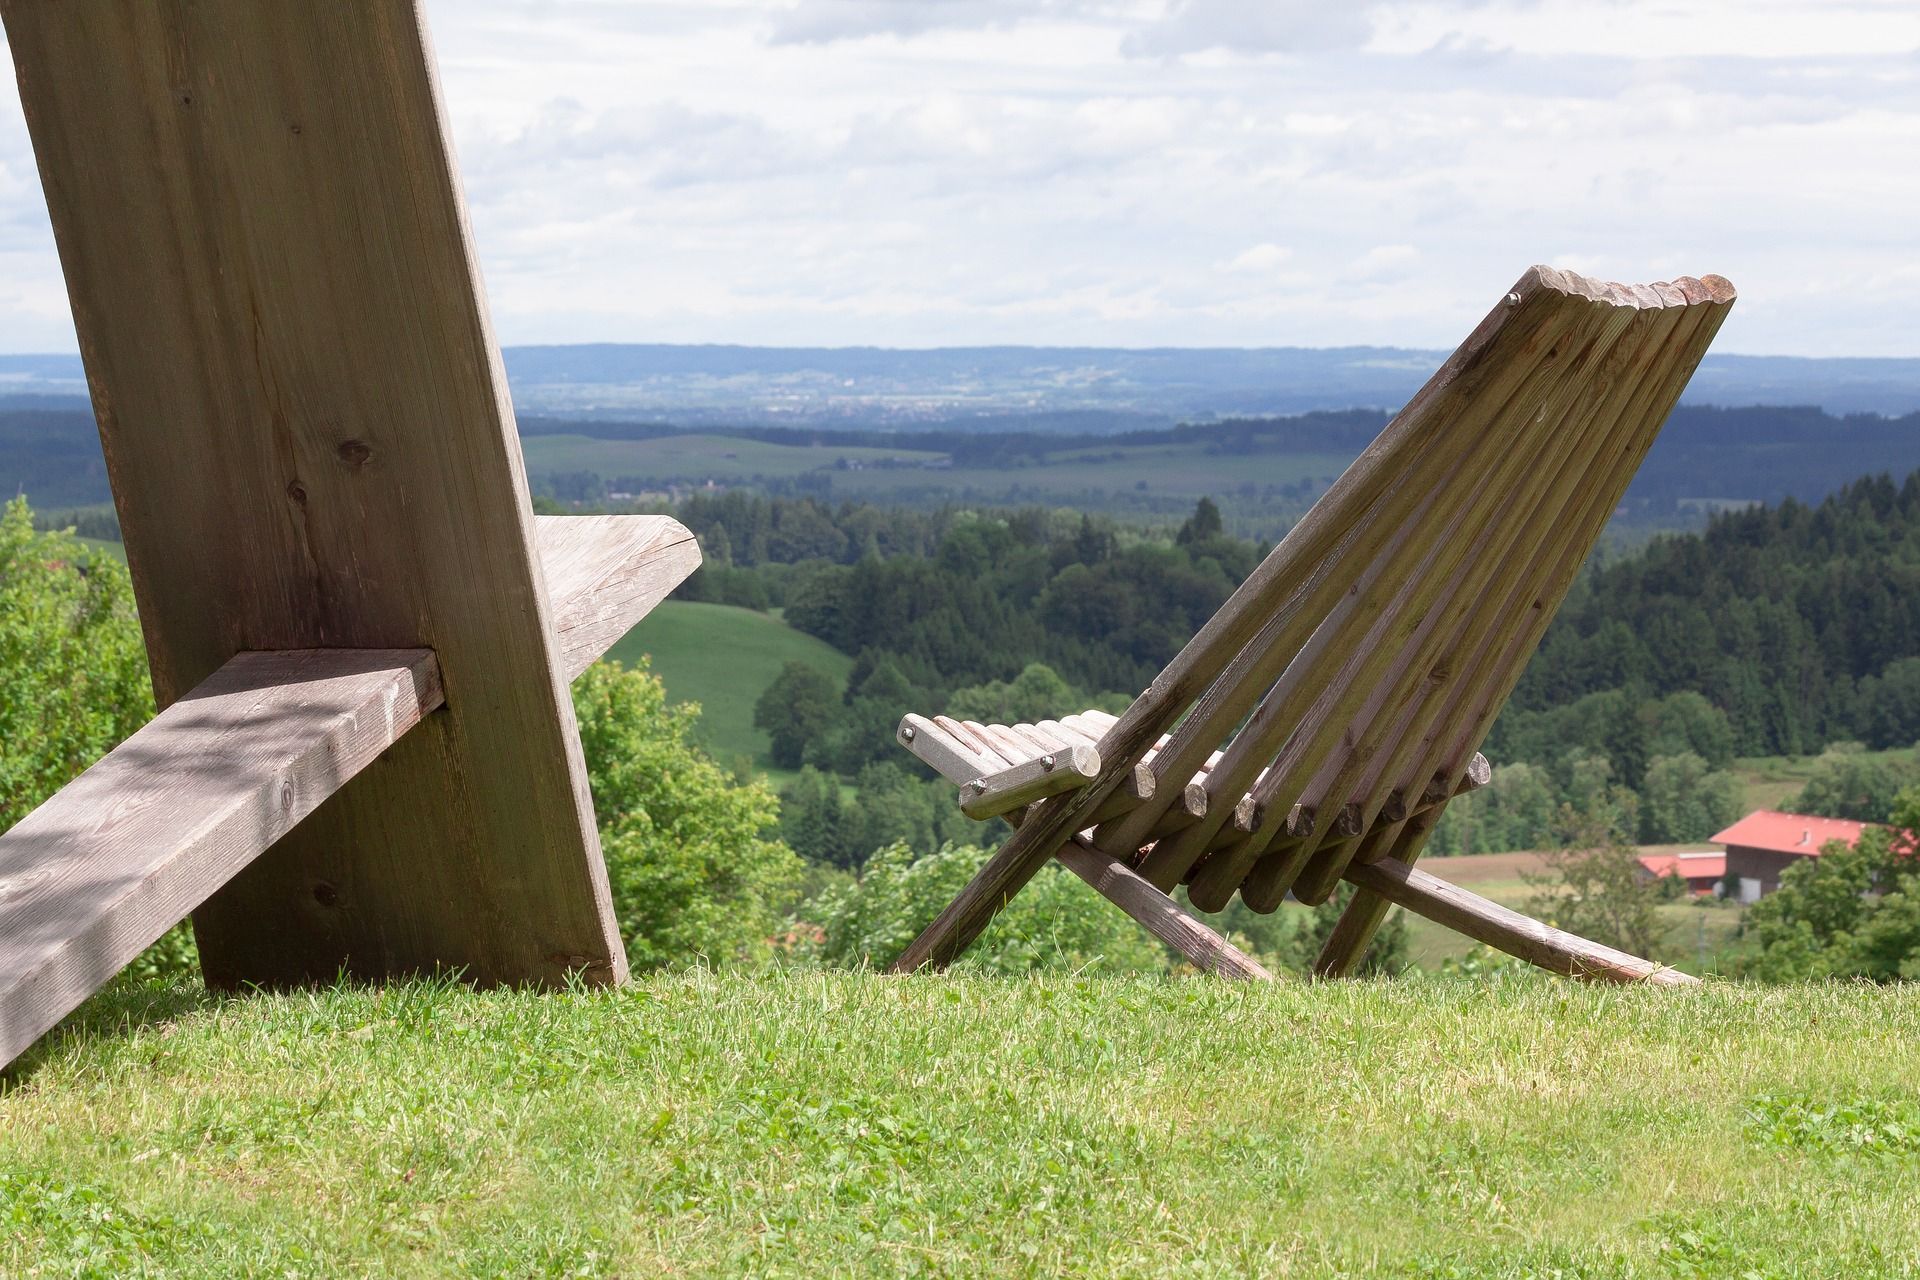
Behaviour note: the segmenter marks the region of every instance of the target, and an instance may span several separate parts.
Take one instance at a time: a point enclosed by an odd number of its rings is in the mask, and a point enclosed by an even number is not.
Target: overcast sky
[[[1627,281],[1718,271],[1742,292],[1719,349],[1759,353],[1920,356],[1920,5],[1910,0],[1667,0],[1663,3],[1247,0],[427,0],[496,324],[504,343],[624,341],[913,346],[971,344],[1451,346],[1527,264],[1538,260]],[[17,98],[0,92],[0,352],[72,350],[74,339]]]

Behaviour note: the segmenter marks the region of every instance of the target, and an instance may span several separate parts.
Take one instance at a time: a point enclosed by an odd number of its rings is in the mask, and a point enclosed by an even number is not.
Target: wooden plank
[[[1325,626],[1329,612],[1346,602],[1357,576],[1367,576],[1400,545],[1424,546],[1439,536],[1437,524],[1449,510],[1437,497],[1483,470],[1485,461],[1504,456],[1519,427],[1511,407],[1541,375],[1539,354],[1555,350],[1571,327],[1588,322],[1591,306],[1570,294],[1551,272],[1521,283],[1511,295],[1513,316],[1490,315],[1481,330],[1498,334],[1472,356],[1480,375],[1447,385],[1446,393],[1427,396],[1447,375],[1446,366],[1347,473],[1373,468],[1367,483],[1378,488],[1371,500],[1344,513],[1345,526],[1322,531],[1323,553],[1299,564],[1295,580],[1274,583],[1257,631],[1238,652],[1224,656],[1224,671],[1203,692],[1174,732],[1160,769],[1182,775],[1199,757],[1231,736],[1227,758],[1210,782],[1210,801],[1239,798],[1279,744],[1270,735],[1289,729],[1298,716],[1268,691],[1276,679],[1295,668],[1295,653]],[[1142,865],[1142,874],[1165,888],[1178,881],[1213,833],[1205,822],[1178,840],[1160,843]],[[1117,854],[1146,843],[1153,812],[1150,806],[1095,834],[1100,846]],[[1235,733],[1257,703],[1265,711]],[[1278,556],[1296,538],[1297,530],[1273,553]],[[1220,816],[1226,807],[1214,802],[1211,811]],[[1322,515],[1319,503],[1306,519]],[[1475,345],[1472,337],[1456,358]]]
[[[946,964],[970,944],[997,911],[1099,808],[1150,746],[1178,720],[1250,640],[1283,620],[1284,604],[1329,555],[1349,539],[1365,514],[1406,476],[1405,460],[1421,451],[1452,415],[1513,374],[1501,356],[1563,319],[1564,286],[1557,272],[1531,268],[1411,401],[1140,696],[1101,741],[1103,775],[1089,786],[1045,801],[892,965],[896,972]],[[1188,744],[1191,758],[1176,752],[1163,760],[1162,776],[1182,777],[1209,751],[1200,738]],[[1136,811],[1140,828],[1149,828],[1164,792]],[[1242,691],[1258,683],[1248,678],[1234,687]],[[1219,713],[1229,722],[1238,717],[1228,707]]]
[[[984,755],[968,741],[961,739],[934,721],[912,713],[903,717],[896,729],[896,740],[912,754],[956,786],[965,787],[969,782],[1005,768],[1004,762]]]
[[[1273,981],[1272,974],[1214,930],[1113,857],[1093,847],[1083,835],[1067,843],[1056,856],[1069,869],[1200,970],[1231,979]]]
[[[1229,751],[1243,777],[1271,752],[1278,752],[1263,779],[1253,786],[1255,839],[1235,845],[1238,857],[1213,857],[1192,884],[1192,901],[1203,911],[1223,907],[1270,842],[1305,835],[1308,843],[1295,856],[1309,856],[1320,841],[1359,834],[1358,813],[1326,793],[1325,783],[1383,705],[1396,706],[1412,697],[1418,681],[1437,667],[1429,657],[1445,633],[1441,623],[1473,609],[1475,580],[1510,570],[1505,545],[1520,538],[1535,495],[1562,460],[1577,456],[1581,434],[1560,429],[1562,407],[1576,397],[1595,351],[1604,354],[1627,328],[1632,311],[1572,302],[1581,312],[1576,323],[1558,335],[1484,429],[1456,431],[1439,451],[1454,458],[1454,471],[1440,474],[1434,496],[1367,567],[1352,589],[1331,608]],[[1207,846],[1189,837],[1156,849],[1142,873],[1162,884]],[[1282,828],[1286,817],[1302,810],[1315,818],[1306,833]]]
[[[458,967],[475,982],[614,982],[625,971],[534,531],[512,411],[481,291],[419,8],[409,0],[273,4],[236,0],[157,4],[5,0],[1,8],[71,299],[161,707],[170,705],[243,650],[430,647],[439,659],[449,707],[393,748],[389,766],[361,776],[210,900],[195,917],[206,974],[213,985],[290,984]]]
[[[544,516],[535,518],[536,545],[551,606],[558,664],[565,680],[575,680],[702,563],[695,537],[677,521],[661,515],[602,515],[598,516]]]
[[[1097,751],[1083,744],[1046,753],[972,780],[962,787],[961,808],[970,817],[981,820],[1024,808],[1050,796],[1086,785],[1099,775],[1100,761]]]
[[[1426,760],[1446,763],[1477,747],[1523,669],[1586,552],[1577,545],[1541,593],[1530,600],[1524,595],[1497,608],[1533,613],[1535,621],[1509,638],[1506,652],[1474,656],[1466,665],[1482,674],[1462,690],[1458,706],[1447,709],[1442,720],[1448,731]],[[1639,414],[1654,429],[1666,418],[1691,372],[1715,336],[1737,294],[1725,278],[1710,276],[1697,280],[1683,277],[1660,296],[1671,305],[1676,301],[1688,304],[1693,329],[1672,341],[1671,359],[1680,376],[1664,382],[1642,379],[1626,415]],[[1355,895],[1315,963],[1316,973],[1339,977],[1357,963],[1385,915],[1387,900],[1363,890]],[[1410,821],[1403,831],[1383,833],[1383,841],[1370,840],[1357,856],[1369,861],[1370,852],[1383,846],[1392,849],[1392,856],[1410,863],[1418,858],[1439,811],[1431,810]],[[1580,519],[1603,523],[1618,497],[1606,485],[1594,485],[1592,507]],[[1650,430],[1622,452],[1629,477],[1650,449],[1655,432]]]
[[[1564,302],[1565,322],[1512,360],[1516,375],[1499,396],[1468,406],[1427,458],[1408,461],[1409,477],[1395,494],[1403,515],[1386,507],[1370,514],[1347,554],[1354,563],[1316,583],[1288,631],[1255,642],[1280,647],[1252,664],[1251,671],[1279,673],[1207,782],[1211,799],[1252,794],[1259,805],[1292,804],[1359,696],[1412,656],[1394,633],[1403,617],[1422,617],[1429,601],[1451,579],[1453,567],[1470,555],[1474,529],[1487,527],[1522,467],[1528,426],[1536,420],[1541,396],[1563,381],[1570,359],[1561,358],[1616,323],[1610,312],[1571,297]],[[1143,875],[1165,886],[1184,876],[1203,852],[1214,847],[1220,823],[1215,820],[1160,843],[1142,866]],[[1238,858],[1215,858],[1194,882],[1204,898],[1226,899],[1247,869]],[[1223,841],[1256,857],[1273,831],[1253,842]],[[1553,448],[1561,447],[1558,435],[1546,437]],[[1322,808],[1312,796],[1308,812]],[[1234,666],[1248,666],[1244,653]]]
[[[442,703],[435,657],[426,650],[310,650],[238,655],[4,834],[0,834],[0,1066],[13,1058],[363,769]],[[329,909],[333,886],[317,881],[310,890],[317,909]]]
[[[1568,551],[1584,559],[1599,530],[1592,517],[1612,511],[1665,415],[1645,412],[1669,386],[1676,396],[1696,362],[1686,358],[1687,336],[1703,317],[1679,295],[1667,298],[1656,292],[1654,303],[1633,312],[1625,335],[1611,350],[1593,353],[1577,384],[1580,401],[1549,414],[1560,434],[1578,442],[1576,449],[1556,463],[1539,456],[1529,494],[1514,494],[1513,524],[1487,553],[1499,571],[1478,564],[1462,578],[1449,622],[1429,634],[1427,653],[1391,687],[1382,686],[1344,740],[1352,744],[1344,756],[1329,759],[1314,787],[1346,796],[1362,790],[1370,816],[1396,777],[1408,783],[1428,772],[1432,763],[1417,759],[1433,725],[1455,714],[1460,689],[1499,677],[1471,657],[1492,637],[1529,629],[1533,619],[1558,607],[1556,558]],[[1352,848],[1313,854],[1293,890],[1300,900],[1315,904],[1331,894]],[[1499,605],[1516,597],[1533,605]]]
[[[1373,863],[1349,865],[1345,878],[1391,902],[1532,964],[1563,975],[1623,983],[1649,982],[1656,985],[1698,986],[1697,978],[1559,930],[1389,857]]]

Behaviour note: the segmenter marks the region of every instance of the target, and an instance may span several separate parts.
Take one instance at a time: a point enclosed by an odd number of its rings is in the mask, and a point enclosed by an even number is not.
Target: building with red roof
[[[1673,875],[1684,881],[1689,891],[1696,896],[1715,893],[1726,875],[1727,859],[1725,852],[1697,851],[1691,852],[1644,854],[1637,859],[1645,875],[1654,880]]]
[[[1781,871],[1803,858],[1819,856],[1825,846],[1836,840],[1851,849],[1870,824],[1847,820],[1757,810],[1710,838],[1726,847],[1725,874],[1733,880],[1740,901],[1751,902],[1778,889]]]

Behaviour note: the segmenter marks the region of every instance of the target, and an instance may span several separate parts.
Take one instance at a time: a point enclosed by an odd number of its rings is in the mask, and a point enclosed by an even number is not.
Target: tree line
[[[1433,839],[1437,853],[1538,847],[1552,839],[1560,807],[1604,812],[1624,838],[1654,843],[1700,839],[1739,815],[1742,790],[1728,768],[1737,756],[1814,754],[1835,741],[1901,748],[1920,740],[1920,472],[1898,485],[1883,475],[1854,482],[1815,506],[1792,501],[1715,515],[1702,533],[1662,536],[1630,555],[1598,555],[1579,580],[1485,746],[1498,766],[1493,787],[1454,808]],[[686,596],[784,610],[787,622],[857,657],[844,686],[806,668],[790,669],[762,696],[756,722],[774,738],[776,763],[855,776],[865,765],[897,759],[890,731],[902,711],[959,709],[980,719],[1025,720],[1093,706],[1122,708],[1210,616],[1268,549],[1224,532],[1217,506],[1203,499],[1177,532],[1159,537],[1095,517],[1038,510],[920,512],[735,493],[693,499],[678,510],[709,550],[709,565],[683,589]]]

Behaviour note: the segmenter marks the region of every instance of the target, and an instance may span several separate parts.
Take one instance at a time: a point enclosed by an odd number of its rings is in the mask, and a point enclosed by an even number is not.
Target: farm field
[[[1655,1277],[1910,1275],[1920,1204],[1920,990],[1849,985],[1627,991],[1530,976],[1248,987],[1195,978],[1143,980],[911,978],[795,971],[721,977],[698,971],[645,978],[619,992],[532,993],[424,985],[212,997],[192,987],[112,987],[16,1067],[0,1090],[0,1267],[5,1276],[1150,1276]]]
[[[1652,958],[1694,974],[1714,972],[1719,954],[1732,943],[1743,913],[1737,905],[1717,902],[1702,903],[1684,899],[1662,904],[1656,911],[1665,930],[1663,946]],[[1423,869],[1498,903],[1523,911],[1534,890],[1523,878],[1544,865],[1537,851],[1422,858]],[[1466,956],[1477,944],[1457,933],[1407,913],[1410,956],[1419,967],[1433,969],[1448,961]],[[1715,847],[1703,844],[1658,846],[1642,846],[1642,852],[1659,853]],[[1290,903],[1286,910],[1305,910]]]
[[[998,467],[960,467],[934,472],[911,470],[865,470],[833,474],[834,494],[885,504],[904,490],[940,486],[957,493],[1018,493],[1053,496],[1063,500],[1099,493],[1118,494],[1145,492],[1197,500],[1201,496],[1229,495],[1244,487],[1290,486],[1307,480],[1319,488],[1339,475],[1353,459],[1346,454],[1266,453],[1228,456],[1210,453],[1200,444],[1168,444],[1106,449],[1080,449],[1048,455],[1045,461]]]
[[[833,466],[840,460],[865,463],[893,459],[911,462],[931,461],[944,455],[905,449],[778,444],[702,433],[645,440],[618,440],[566,435],[531,435],[522,440],[528,474],[559,471],[592,471],[610,479],[616,476],[644,476],[660,481],[738,483],[753,478],[787,478]]]
[[[1183,516],[1202,495],[1224,499],[1230,512],[1244,507],[1255,524],[1283,528],[1353,459],[1345,452],[1218,454],[1199,443],[1067,447],[1038,459],[1024,456],[989,465],[927,467],[949,455],[925,450],[780,443],[701,433],[646,440],[620,440],[570,435],[531,435],[522,439],[528,473],[537,492],[543,477],[591,472],[612,486],[619,477],[644,477],[649,490],[675,485],[749,485],[812,476],[831,499],[915,506],[953,504],[1070,506],[1153,523]],[[1306,486],[1286,496],[1269,491]]]
[[[631,664],[647,654],[673,702],[699,702],[702,708],[697,735],[724,765],[746,758],[757,772],[770,773],[777,786],[790,775],[771,768],[766,758],[768,736],[752,726],[754,703],[788,661],[806,661],[841,684],[851,669],[852,659],[768,614],[724,605],[666,600],[610,650],[607,657]]]

